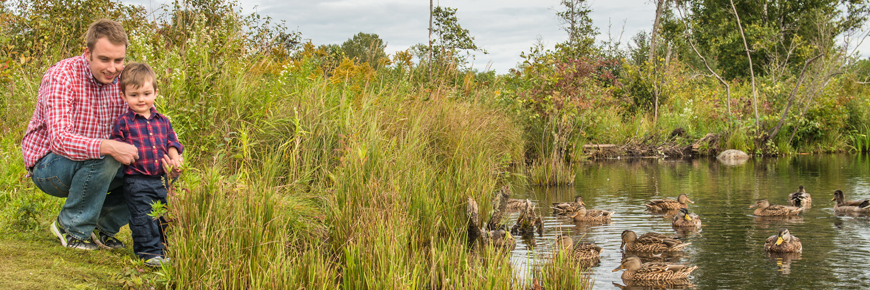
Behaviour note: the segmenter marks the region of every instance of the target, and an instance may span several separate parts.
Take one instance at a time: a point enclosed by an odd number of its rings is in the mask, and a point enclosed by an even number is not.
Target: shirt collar
[[[135,112],[130,108],[128,107],[127,113],[132,115],[135,118],[139,117],[148,120],[153,120],[153,119],[163,115],[159,114],[156,109],[153,105],[150,109],[151,115],[150,117],[146,119],[141,115]]]
[[[99,86],[110,85],[108,84],[104,84],[97,81],[95,76],[93,75],[91,69],[90,71],[89,61],[86,55],[88,54],[84,53],[80,56],[80,57],[82,64],[83,64],[88,76],[90,76],[89,81],[93,84]],[[119,80],[120,75],[114,78],[112,83],[110,84],[116,84],[120,81]]]

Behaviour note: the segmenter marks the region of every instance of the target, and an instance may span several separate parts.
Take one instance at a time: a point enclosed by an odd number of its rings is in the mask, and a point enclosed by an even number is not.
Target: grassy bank
[[[178,7],[163,16],[174,23],[148,22],[143,11],[108,1],[93,1],[61,12],[34,4],[34,12],[2,10],[3,53],[6,58],[0,77],[0,123],[0,255],[13,258],[12,270],[1,274],[0,281],[16,288],[35,288],[45,284],[65,288],[173,287],[181,289],[195,288],[310,289],[524,288],[523,279],[515,277],[506,255],[490,248],[472,252],[466,245],[465,202],[471,196],[486,210],[495,189],[505,182],[514,187],[573,183],[574,164],[585,159],[582,145],[592,143],[664,142],[673,129],[684,128],[688,141],[713,133],[722,136],[718,146],[758,153],[827,152],[866,148],[866,129],[853,128],[855,120],[866,120],[870,107],[866,90],[847,75],[835,78],[802,117],[789,122],[784,131],[797,129],[796,140],[783,133],[769,144],[756,144],[756,130],[747,105],[750,90],[746,82],[733,81],[733,113],[723,101],[723,88],[676,61],[668,68],[662,101],[657,115],[626,93],[643,86],[643,78],[630,63],[607,63],[623,72],[606,81],[593,73],[570,76],[549,66],[536,69],[553,77],[539,80],[534,67],[526,67],[523,73],[497,76],[452,66],[438,67],[434,82],[427,81],[428,64],[411,62],[404,54],[392,55],[378,67],[338,57],[310,43],[297,48],[273,41],[289,34],[282,27],[243,16],[233,3],[209,2],[186,11]],[[81,53],[76,38],[95,17],[121,19],[132,39],[127,59],[149,62],[159,74],[158,110],[170,117],[186,150],[187,167],[170,200],[169,254],[174,265],[158,270],[143,269],[129,249],[88,253],[63,251],[46,229],[64,201],[40,193],[25,176],[19,144],[31,116],[41,75],[55,61]],[[549,289],[581,288],[591,285],[575,264],[559,259],[536,274]],[[765,123],[777,121],[776,106],[792,80],[770,80],[761,87]],[[554,108],[559,91],[581,90],[589,99],[567,101],[577,105]],[[69,16],[61,28],[40,17],[24,17],[36,12]],[[52,280],[41,281],[28,278],[36,265]],[[564,85],[563,79],[578,80],[576,84]],[[129,233],[121,233],[122,240],[129,244]],[[33,30],[15,30],[18,24]],[[45,43],[69,43],[51,47]]]

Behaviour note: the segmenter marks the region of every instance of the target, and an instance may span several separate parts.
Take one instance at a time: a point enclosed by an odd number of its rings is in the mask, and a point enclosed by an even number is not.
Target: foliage
[[[487,51],[481,48],[474,42],[474,38],[469,31],[461,26],[456,15],[457,9],[448,7],[436,6],[433,11],[434,25],[432,33],[435,37],[432,41],[431,47],[432,51],[433,65],[439,68],[450,65],[460,67],[464,67],[468,62],[468,57],[473,57],[472,52],[479,51],[486,55]],[[430,46],[422,43],[413,46],[414,54],[421,60],[428,60]],[[460,54],[465,51],[465,55]]]
[[[341,45],[341,49],[347,57],[354,59],[362,63],[367,63],[370,67],[377,68],[381,66],[381,59],[387,58],[384,48],[386,47],[386,43],[376,34],[372,34],[360,32],[355,35],[346,41]]]
[[[556,14],[563,26],[562,29],[568,33],[568,39],[566,42],[557,44],[558,49],[566,52],[572,58],[576,58],[589,55],[596,51],[594,44],[596,35],[598,34],[597,29],[593,24],[589,14],[592,10],[589,8],[589,4],[584,0],[563,0],[559,3],[564,7],[565,11],[558,11]]]

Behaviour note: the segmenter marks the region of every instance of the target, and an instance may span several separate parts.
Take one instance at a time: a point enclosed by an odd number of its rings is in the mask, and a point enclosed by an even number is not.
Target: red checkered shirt
[[[43,77],[38,92],[36,107],[21,144],[21,148],[26,167],[32,168],[39,159],[51,152],[75,161],[79,161],[102,158],[99,151],[102,140],[110,137],[114,120],[126,110],[128,106],[121,98],[117,77],[112,84],[102,84],[96,81],[89,68],[87,58],[83,55],[62,60],[48,69]]]

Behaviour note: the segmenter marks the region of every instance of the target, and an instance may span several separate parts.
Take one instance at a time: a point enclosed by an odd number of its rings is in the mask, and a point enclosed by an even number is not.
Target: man
[[[38,93],[37,102],[32,118],[22,141],[22,151],[25,164],[36,186],[49,195],[66,198],[65,204],[50,229],[65,247],[95,251],[99,247],[108,249],[125,247],[114,235],[129,221],[129,213],[125,203],[120,170],[122,165],[134,162],[138,157],[137,149],[133,145],[109,140],[114,120],[127,109],[126,103],[121,99],[118,84],[118,77],[123,69],[128,39],[123,27],[117,22],[104,19],[92,23],[85,36],[87,46],[82,55],[62,60],[48,69],[42,80]]]

